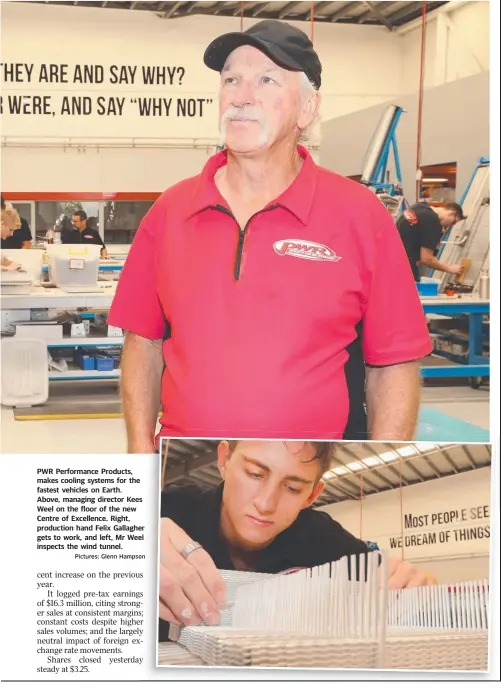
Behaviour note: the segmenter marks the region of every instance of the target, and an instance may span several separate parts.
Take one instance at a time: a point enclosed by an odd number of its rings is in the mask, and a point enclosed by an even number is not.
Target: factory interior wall
[[[24,139],[23,147],[3,148],[2,183],[6,191],[78,191],[93,192],[160,191],[184,177],[198,173],[202,164],[214,150],[214,145],[193,150],[193,139],[217,139],[217,95],[219,75],[203,66],[203,52],[212,39],[223,32],[240,30],[240,17],[196,16],[180,19],[163,19],[150,12],[2,2],[2,63],[34,63],[33,82],[3,84],[4,110],[1,134],[8,139]],[[317,23],[313,41],[323,63],[323,117],[332,118],[385,101],[397,95],[400,81],[400,41],[384,27],[354,26]],[[105,83],[38,83],[38,73],[42,64],[67,64],[70,78],[77,63],[104,66]],[[57,116],[6,114],[5,103],[8,95],[50,95]],[[135,98],[173,98],[169,116],[140,116]],[[60,110],[63,96],[87,96],[93,99],[94,111],[89,115],[61,115]],[[171,66],[173,84],[144,85],[141,72],[142,66]],[[109,84],[110,65],[138,66],[134,83]],[[177,116],[177,98],[204,99],[202,116]],[[96,114],[96,100],[101,95],[106,108],[110,97],[125,98],[122,116]],[[131,138],[169,141],[175,148],[142,149],[131,145]],[[60,142],[70,137],[89,141],[99,139],[101,149],[63,147]],[[106,143],[121,137],[124,149],[106,148]],[[309,33],[309,22],[299,22],[298,26]],[[384,70],[374,58],[375,53],[385,65]],[[244,19],[244,29],[251,26],[252,20]]]
[[[403,558],[407,561],[414,562],[434,575],[440,583],[451,583],[488,578],[490,538],[486,529],[490,523],[490,498],[491,490],[490,467],[470,471],[372,495],[365,497],[362,502],[349,500],[321,507],[349,531],[367,541],[376,542],[380,549],[387,549],[391,556],[402,557],[400,537],[404,531]]]
[[[489,155],[489,71],[478,74],[425,90],[423,100],[421,165],[457,162],[457,173],[456,186],[458,199],[463,192],[479,157]],[[402,172],[404,194],[410,202],[415,202],[416,153],[418,108],[418,92],[401,96],[398,99],[322,123],[322,144],[320,154],[320,165],[344,175],[361,175],[367,149],[382,114],[389,104],[400,105],[405,111],[398,124],[396,134]]]
[[[426,26],[424,83],[425,89],[474,75],[489,69],[490,55],[490,4],[488,0],[475,0],[471,2],[451,2],[443,6],[437,11],[431,13]],[[417,20],[411,25],[400,30],[399,38],[402,43],[402,78],[399,94],[412,93],[418,89],[420,73],[421,35],[421,21]]]
[[[35,64],[32,83],[3,84],[4,100],[10,95],[49,95],[58,116],[2,114],[2,136],[23,141],[23,146],[2,148],[2,187],[7,191],[111,192],[160,191],[183,178],[197,173],[214,148],[217,135],[217,99],[218,75],[205,68],[202,61],[203,50],[217,34],[240,30],[240,17],[198,16],[169,20],[148,12],[78,7],[37,5],[26,2],[1,2],[3,63],[18,62]],[[397,101],[409,110],[398,127],[405,186],[413,191],[417,97],[419,70],[420,27],[418,20],[404,33],[392,33],[383,27],[315,23],[314,43],[323,64],[321,163],[344,174],[360,174],[363,158],[382,108],[379,104]],[[455,8],[431,13],[427,29],[425,86],[448,83],[444,91],[426,91],[424,119],[423,163],[458,161],[458,187],[462,189],[478,156],[487,154],[488,80],[486,73],[471,81],[462,79],[488,67],[489,9],[487,1],[451,3]],[[110,84],[108,77],[103,84],[37,83],[36,74],[42,64],[67,64],[70,77],[77,63],[102,66],[107,76],[110,65],[138,66],[134,83]],[[87,96],[93,99],[92,115],[60,115],[63,96]],[[138,98],[172,98],[169,116],[139,116]],[[167,66],[173,67],[172,84],[144,85],[141,78],[142,66]],[[204,99],[202,116],[177,116],[177,99]],[[100,95],[106,108],[110,98],[125,98],[122,116],[96,114],[96,100]],[[99,142],[101,147],[81,146],[74,148],[60,144],[69,138]],[[132,146],[132,139],[150,139],[151,147]],[[210,139],[209,145],[193,146],[193,139]],[[106,147],[119,136],[122,148]],[[309,22],[294,23],[309,33]],[[259,20],[244,19],[244,29]]]

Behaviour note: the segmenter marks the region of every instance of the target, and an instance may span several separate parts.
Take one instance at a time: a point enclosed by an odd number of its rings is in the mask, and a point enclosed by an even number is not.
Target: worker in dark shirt
[[[72,220],[73,229],[70,231],[65,231],[61,232],[61,243],[66,244],[86,244],[101,245],[101,258],[107,258],[107,252],[106,247],[96,228],[87,227],[87,214],[82,210],[78,210],[73,213]]]
[[[15,230],[11,236],[1,240],[1,249],[31,249],[32,234],[28,222],[17,214],[18,221]],[[12,205],[5,201],[2,195],[2,209],[12,207]]]
[[[458,203],[449,203],[439,207],[433,207],[423,202],[407,208],[398,219],[396,225],[404,245],[416,283],[420,281],[419,265],[424,265],[432,269],[456,275],[460,274],[463,267],[459,264],[450,265],[441,262],[434,256],[440,244],[444,232],[459,221],[465,219],[462,208]]]
[[[225,602],[225,587],[218,569],[278,573],[294,568],[309,568],[340,559],[346,555],[366,553],[370,550],[365,543],[348,532],[325,512],[310,508],[324,489],[323,475],[330,468],[334,444],[327,442],[285,442],[278,440],[220,441],[217,452],[222,482],[218,487],[206,489],[191,485],[183,487],[170,486],[161,493],[159,597],[160,640],[166,639],[169,623],[181,625],[195,625],[199,623],[218,624],[219,608]],[[400,588],[427,585],[430,581],[425,573],[398,559],[389,559],[389,587]]]
[[[13,235],[6,239],[2,239],[1,246],[2,249],[31,249],[32,234],[28,223],[24,218],[20,217],[20,227],[14,231]]]

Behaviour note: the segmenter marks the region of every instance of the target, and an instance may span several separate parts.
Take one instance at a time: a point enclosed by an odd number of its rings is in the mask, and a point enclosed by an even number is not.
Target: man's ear
[[[219,443],[217,451],[218,456],[217,461],[219,471],[222,478],[224,480],[226,469],[226,465],[230,458],[230,451],[228,441],[225,440]]]
[[[321,478],[315,485],[310,495],[304,508],[311,506],[319,496],[320,496],[324,489],[325,485],[324,481]]]
[[[300,130],[304,130],[314,121],[320,106],[320,94],[315,91],[309,95],[309,97],[303,101],[301,111],[298,120],[297,125]]]

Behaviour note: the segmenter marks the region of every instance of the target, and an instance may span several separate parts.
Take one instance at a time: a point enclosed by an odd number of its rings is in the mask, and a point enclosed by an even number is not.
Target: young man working
[[[263,21],[243,32],[220,36],[206,49],[205,64],[220,74],[220,134],[226,149],[211,157],[200,175],[182,181],[165,191],[145,217],[135,237],[117,287],[108,322],[126,331],[121,368],[121,388],[130,454],[155,452],[155,428],[162,399],[162,436],[311,438],[342,439],[353,408],[367,402],[369,438],[401,440],[413,438],[419,403],[419,359],[432,351],[423,311],[394,221],[372,191],[318,166],[299,143],[317,115],[322,66],[307,35],[281,21]],[[366,387],[357,380],[358,398],[346,366],[360,330],[359,368],[368,365]],[[364,430],[352,434],[351,439],[363,439]]]
[[[432,269],[452,274],[460,274],[463,267],[459,264],[450,265],[441,262],[434,256],[445,231],[459,221],[465,219],[460,205],[456,203],[448,203],[443,206],[437,207],[430,206],[426,203],[418,203],[407,209],[398,219],[396,224],[400,235],[416,282],[420,281],[419,265],[424,265]]]
[[[365,543],[352,535],[326,513],[310,509],[325,487],[322,477],[331,465],[332,444],[327,442],[293,442],[253,440],[222,441],[218,447],[218,464],[223,482],[218,487],[205,490],[196,486],[168,487],[161,494],[161,518],[159,589],[160,640],[168,629],[164,622],[188,625],[201,623],[217,624],[219,620],[218,606],[225,602],[225,588],[218,569],[279,573],[292,568],[309,568],[340,559],[346,555],[369,552]],[[426,585],[430,582],[427,574],[397,559],[391,559],[389,569],[389,587],[398,588]]]

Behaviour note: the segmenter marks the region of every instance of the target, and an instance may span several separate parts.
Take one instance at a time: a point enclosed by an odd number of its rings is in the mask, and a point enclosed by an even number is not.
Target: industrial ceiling
[[[491,462],[491,450],[488,445],[480,444],[390,443],[344,442],[335,444],[333,468],[324,477],[326,485],[324,491],[315,504],[319,506],[361,497],[442,477],[448,476],[489,466]],[[205,440],[172,439],[164,444],[162,455],[165,463],[163,484],[196,484],[202,486],[216,485],[221,481],[216,462],[217,441]]]
[[[335,23],[345,23],[359,25],[381,25],[392,31],[420,16],[422,9],[422,2],[406,1],[402,2],[384,1],[369,2],[349,1],[294,2],[240,1],[235,2],[219,0],[215,1],[182,2],[130,1],[99,1],[45,0],[42,4],[50,4],[80,6],[99,8],[145,11],[153,12],[163,19],[175,19],[193,15],[230,16],[261,19],[281,19],[291,21],[309,21],[313,17],[315,22]],[[447,3],[427,1],[427,13]]]

